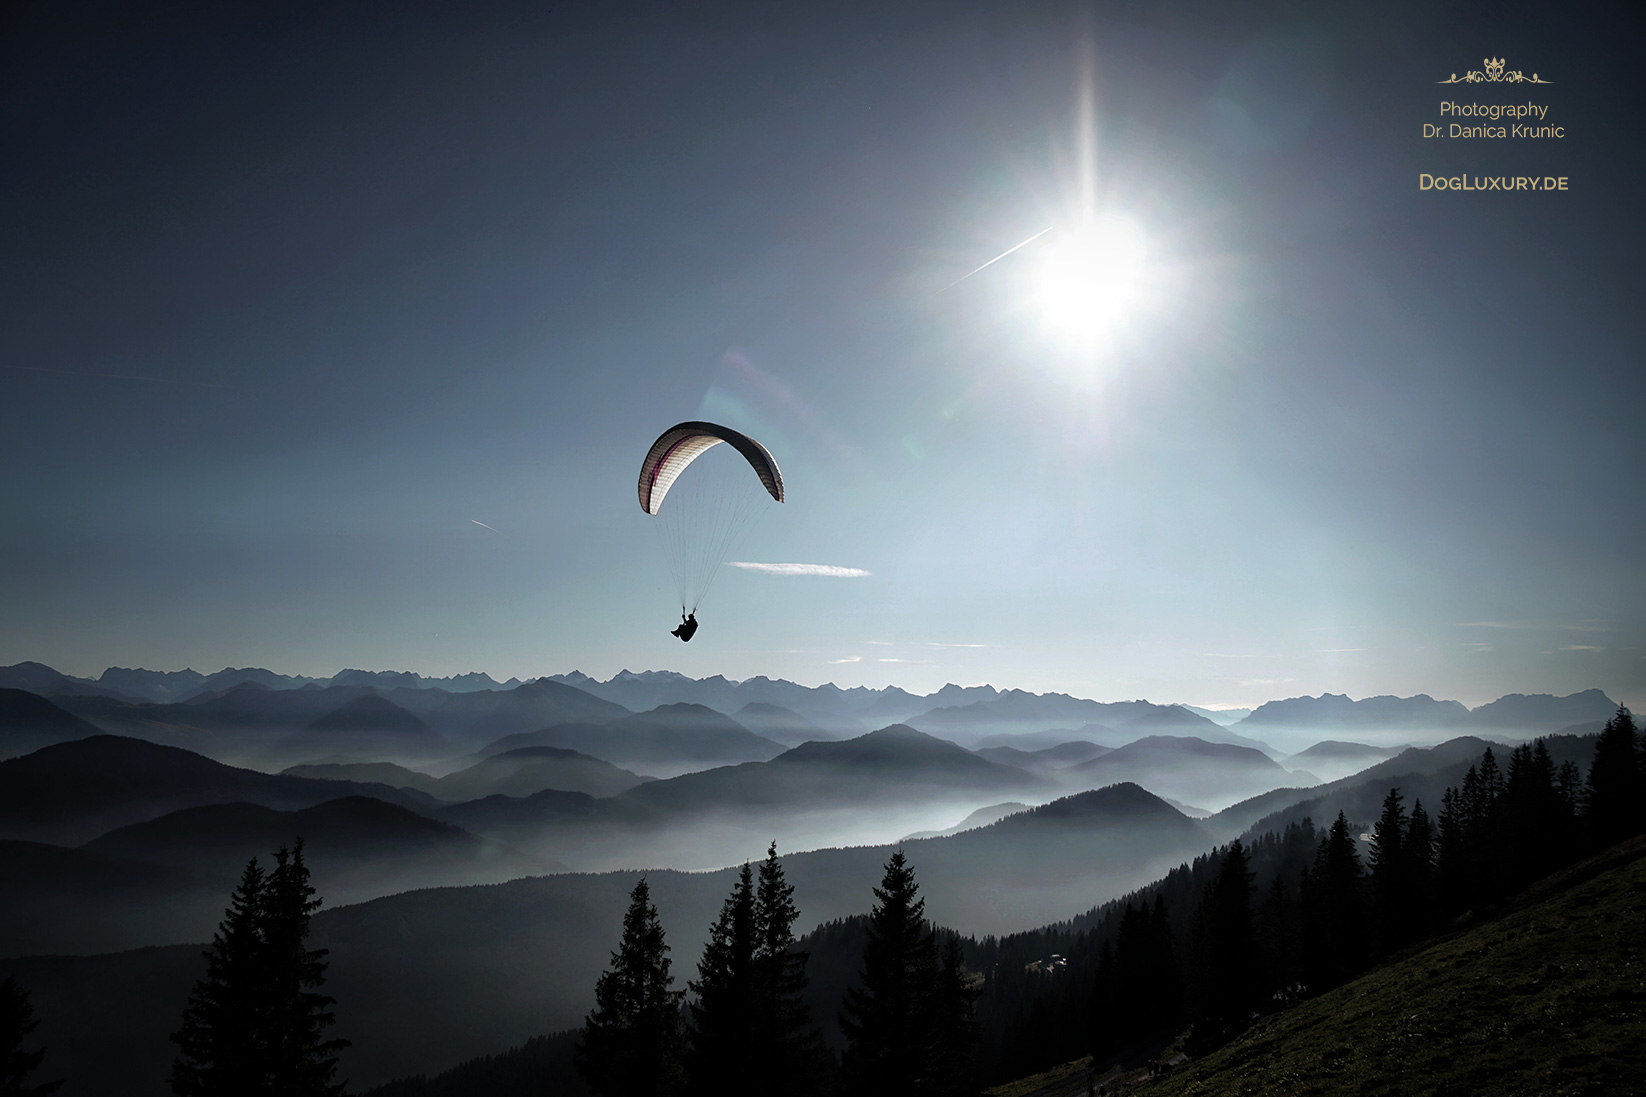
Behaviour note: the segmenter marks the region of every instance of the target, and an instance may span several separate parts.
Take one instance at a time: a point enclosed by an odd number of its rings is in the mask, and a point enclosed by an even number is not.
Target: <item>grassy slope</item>
[[[1214,1097],[1254,1094],[1332,1094],[1605,1095],[1646,1094],[1646,840],[1637,839],[1539,884],[1509,914],[1468,929],[1327,994],[1261,1021],[1236,1041],[1201,1060],[1184,1063],[1173,1075],[1152,1081],[1135,1071],[1108,1091],[1142,1095]]]

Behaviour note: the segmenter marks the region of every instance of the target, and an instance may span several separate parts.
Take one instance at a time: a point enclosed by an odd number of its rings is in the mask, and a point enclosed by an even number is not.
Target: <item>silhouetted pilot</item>
[[[684,642],[690,642],[698,627],[698,623],[695,618],[695,610],[689,614],[683,613],[681,625],[670,632]]]

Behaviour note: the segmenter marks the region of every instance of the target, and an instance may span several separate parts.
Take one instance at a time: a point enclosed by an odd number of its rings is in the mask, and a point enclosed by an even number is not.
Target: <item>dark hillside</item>
[[[1255,1093],[1471,1094],[1485,1096],[1527,1093],[1618,1095],[1646,1093],[1646,838],[1637,838],[1534,886],[1512,912],[1451,937],[1266,1020],[1204,1059],[1186,1064],[1170,1077],[1119,1091],[1141,1095],[1223,1097]]]
[[[101,729],[35,693],[20,689],[0,688],[0,759],[28,753],[48,745],[102,734]]]
[[[182,749],[119,736],[101,735],[46,747],[29,755],[0,762],[0,836],[78,845],[116,827],[147,820],[184,807],[244,801],[287,810],[307,807],[343,796],[366,795],[415,809],[426,802],[419,795],[384,786],[274,775],[228,766]]]

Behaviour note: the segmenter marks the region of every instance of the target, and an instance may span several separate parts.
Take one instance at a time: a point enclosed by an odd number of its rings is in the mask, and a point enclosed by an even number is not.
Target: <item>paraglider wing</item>
[[[638,484],[639,503],[646,514],[657,515],[670,488],[684,469],[707,450],[723,442],[730,444],[747,460],[772,498],[779,502],[783,501],[783,484],[781,474],[772,456],[759,442],[735,430],[707,422],[691,421],[679,424],[663,432],[649,449],[643,461]]]

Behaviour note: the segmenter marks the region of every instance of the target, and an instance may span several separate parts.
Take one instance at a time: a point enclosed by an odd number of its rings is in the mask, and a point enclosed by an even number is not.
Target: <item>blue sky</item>
[[[1590,689],[1646,705],[1641,499],[1640,87],[1624,78],[1640,23],[1606,4],[1483,16],[1422,4],[1328,17],[1308,5],[845,4],[438,5],[129,12],[122,6],[24,5],[7,26],[0,264],[0,449],[6,464],[0,662],[39,659],[67,672],[246,665],[319,675],[347,666],[511,675],[652,668],[929,690],[949,682],[1234,706],[1309,692],[1428,694],[1479,704],[1505,693]],[[756,525],[736,558],[860,568],[858,578],[722,573],[690,646],[669,637],[677,603],[633,481],[646,445],[671,423],[701,416],[760,437],[783,467],[789,498]],[[1069,340],[1041,312],[1052,246],[1088,214],[1133,225],[1146,256],[1102,339]],[[1543,145],[1422,141],[1442,98],[1548,103],[1569,136]],[[1569,175],[1567,194],[1420,193],[1420,171]],[[1485,53],[1554,81],[1536,89],[1437,87]],[[1055,232],[954,285],[957,278],[1049,225]]]

